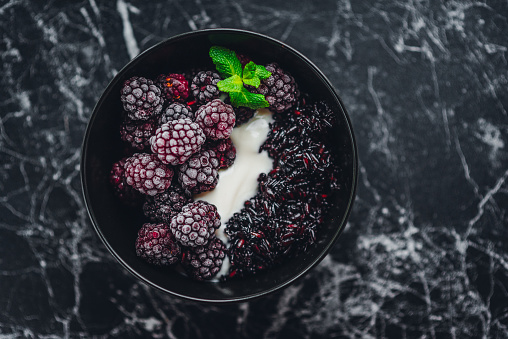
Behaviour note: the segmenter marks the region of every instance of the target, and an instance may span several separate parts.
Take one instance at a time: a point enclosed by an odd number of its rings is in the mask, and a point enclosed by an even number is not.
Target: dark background
[[[174,1],[2,1],[0,7],[0,333],[3,337],[52,338],[107,337],[232,338],[508,338],[508,20],[507,1],[258,1],[206,0]],[[114,260],[94,233],[82,200],[79,174],[80,148],[86,125],[96,101],[114,75],[136,54],[175,34],[210,27],[232,27],[256,31],[284,41],[310,58],[332,81],[352,117],[360,154],[360,177],[358,195],[347,229],[325,260],[300,281],[277,293],[251,302],[224,306],[197,304],[165,295],[138,282]]]

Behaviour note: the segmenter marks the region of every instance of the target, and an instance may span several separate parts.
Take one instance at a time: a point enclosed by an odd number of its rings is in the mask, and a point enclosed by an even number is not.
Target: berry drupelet
[[[195,247],[206,245],[209,241],[211,239],[215,237],[215,230],[220,227],[220,217],[215,206],[203,201],[195,201],[184,206],[181,211],[173,217],[170,224],[170,228],[177,241],[184,246]]]
[[[136,254],[150,264],[161,266],[166,266],[177,263],[180,260],[182,251],[180,246],[176,241],[168,225],[164,223],[155,224],[153,223],[145,223],[138,232],[137,238],[135,244]]]
[[[141,77],[132,77],[124,82],[121,92],[121,101],[128,117],[133,120],[145,120],[160,113],[162,109],[164,101],[160,88],[154,84],[152,80]]]
[[[126,159],[124,165],[126,182],[140,192],[144,194],[153,196],[163,192],[170,187],[174,172],[171,168],[161,162],[154,154],[142,153],[137,153]]]
[[[205,136],[203,131],[199,125],[187,118],[173,120],[161,125],[156,131],[154,136],[150,140],[152,152],[165,164],[178,165],[185,163],[192,155],[200,150],[202,145],[205,141]]]
[[[212,140],[206,141],[202,148],[204,150],[211,150],[215,152],[216,156],[219,161],[219,169],[229,168],[234,162],[236,158],[236,149],[230,137],[226,139]]]
[[[136,190],[131,186],[127,183],[125,173],[125,160],[128,158],[124,158],[113,164],[110,174],[109,180],[113,188],[115,195],[124,203],[128,205],[135,206],[142,202],[142,197],[141,193]]]
[[[178,102],[174,102],[167,107],[162,113],[159,118],[159,125],[170,122],[171,121],[180,119],[187,118],[193,121],[194,119],[194,113],[190,107],[186,104]]]
[[[154,222],[165,222],[169,224],[173,216],[180,212],[184,206],[193,201],[193,199],[190,193],[177,186],[176,187],[172,185],[168,190],[154,196],[148,196],[143,206],[144,215]]]
[[[300,94],[296,83],[293,77],[282,69],[277,63],[269,63],[265,68],[272,73],[270,77],[262,80],[260,85],[254,92],[264,95],[269,104],[270,104],[269,109],[276,113],[280,113],[291,108],[297,101]]]
[[[188,98],[189,94],[189,86],[188,82],[183,74],[170,73],[172,74],[162,74],[157,78],[156,83],[161,90],[162,94],[166,100],[170,102],[177,101],[184,101]]]
[[[194,154],[188,161],[181,165],[179,169],[178,178],[180,185],[185,189],[195,194],[211,190],[215,188],[218,182],[219,159],[213,150],[203,150],[198,153]]]
[[[121,123],[120,131],[121,139],[134,149],[138,151],[142,151],[150,147],[150,140],[151,136],[155,133],[157,126],[156,120],[153,118],[146,120],[136,120],[126,119]]]
[[[220,92],[216,84],[221,80],[220,76],[217,72],[209,71],[199,71],[194,77],[191,83],[191,90],[194,97],[198,104],[204,104],[213,100],[219,98]]]
[[[199,107],[196,112],[195,117],[195,121],[203,130],[207,138],[215,140],[228,138],[231,134],[235,123],[236,116],[233,107],[230,105],[225,103],[219,99],[216,99],[208,103]]]
[[[212,278],[219,272],[226,256],[227,249],[224,243],[218,238],[215,238],[209,241],[207,245],[188,249],[183,253],[182,260],[185,269],[190,276],[197,280],[204,280]]]

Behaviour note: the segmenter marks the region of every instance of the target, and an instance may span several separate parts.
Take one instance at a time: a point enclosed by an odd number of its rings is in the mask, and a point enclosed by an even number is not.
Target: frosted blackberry
[[[165,266],[177,263],[181,257],[181,250],[180,246],[176,241],[168,225],[164,223],[155,224],[149,223],[145,223],[138,232],[137,238],[135,243],[136,253],[137,255],[149,263],[160,266]]]
[[[234,162],[236,158],[236,149],[230,137],[226,139],[212,140],[206,141],[202,148],[205,150],[210,150],[214,151],[219,161],[219,169],[230,167]]]
[[[141,77],[133,77],[127,80],[126,80],[121,91],[121,101],[126,112],[129,118],[135,120],[145,120],[160,113],[162,109],[164,101],[160,88],[154,84],[152,80]]]
[[[170,102],[175,101],[183,101],[187,99],[189,95],[189,86],[188,82],[183,74],[177,74],[173,73],[168,75],[161,74],[157,79],[156,83],[160,88],[165,99]]]
[[[235,122],[235,127],[243,124],[250,120],[253,117],[256,110],[247,107],[241,106],[235,108],[236,121]]]
[[[160,116],[159,120],[159,124],[161,125],[170,121],[175,120],[186,118],[191,119],[189,120],[194,120],[194,114],[192,110],[188,105],[178,102],[174,102],[165,109]]]
[[[127,183],[125,173],[125,163],[126,157],[114,163],[110,172],[109,180],[113,188],[115,195],[124,203],[128,205],[135,206],[139,204],[142,200],[142,196],[140,193]]]
[[[215,206],[203,201],[197,201],[185,205],[179,213],[173,217],[170,224],[170,228],[177,241],[184,246],[195,247],[206,245],[215,235],[215,230],[220,227],[220,217]]]
[[[154,136],[150,139],[151,149],[163,163],[167,164],[176,165],[182,164],[188,160],[192,155],[200,150],[202,145],[205,141],[205,136],[203,131],[197,123],[193,122],[187,118],[182,119],[173,120],[161,125],[156,131]]]
[[[266,79],[261,80],[260,86],[256,89],[254,91],[265,96],[265,98],[270,104],[269,109],[276,113],[280,113],[291,108],[295,104],[298,99],[300,94],[296,83],[293,77],[289,73],[284,71],[277,63],[269,63],[265,68],[272,73],[271,76]]]
[[[125,160],[124,168],[125,170],[126,182],[140,192],[152,196],[165,191],[171,184],[174,172],[171,168],[164,164],[153,154],[141,153],[137,153]]]
[[[143,206],[144,215],[149,218],[153,222],[165,222],[169,224],[173,216],[180,212],[185,205],[193,201],[192,196],[182,188],[173,186],[165,192],[152,196],[147,197],[146,201]]]
[[[194,97],[198,104],[204,104],[218,98],[220,94],[217,84],[221,79],[218,73],[211,71],[199,71],[194,77],[191,83],[191,90]]]
[[[223,102],[219,99],[216,99],[208,103],[199,107],[196,112],[195,117],[195,121],[203,130],[207,138],[215,140],[228,138],[231,134],[235,123],[236,116],[232,106]]]
[[[155,133],[157,126],[155,119],[151,118],[147,120],[136,120],[126,119],[121,123],[120,131],[121,139],[133,148],[139,151],[143,150],[150,147],[150,140],[151,136]]]
[[[196,280],[203,280],[212,278],[219,272],[225,259],[227,250],[225,245],[219,238],[215,238],[209,241],[207,245],[188,249],[183,253],[182,262],[188,274]]]
[[[195,194],[214,189],[216,187],[218,180],[219,161],[214,151],[210,150],[206,151],[203,150],[198,153],[194,154],[187,162],[180,166],[178,176],[179,184],[185,189]]]

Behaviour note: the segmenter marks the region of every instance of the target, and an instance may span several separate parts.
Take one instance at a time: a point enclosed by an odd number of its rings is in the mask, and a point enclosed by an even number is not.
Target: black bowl
[[[112,80],[97,103],[87,128],[82,149],[81,176],[85,202],[95,230],[114,257],[130,272],[149,285],[173,295],[193,300],[213,302],[245,301],[281,289],[305,274],[326,256],[345,227],[355,196],[358,172],[357,150],[350,120],[343,104],[329,81],[313,63],[300,53],[287,45],[272,38],[256,33],[233,29],[209,29],[182,34],[164,41],[145,51],[128,63]],[[218,282],[201,282],[195,281],[175,270],[163,269],[149,265],[136,256],[134,247],[137,231],[144,221],[142,212],[122,205],[114,195],[108,181],[108,175],[113,163],[122,157],[122,146],[118,132],[122,114],[120,91],[124,81],[133,76],[156,77],[163,72],[179,72],[193,68],[215,69],[207,52],[212,45],[220,45],[252,57],[259,65],[275,61],[294,76],[302,91],[319,100],[324,100],[336,114],[339,123],[334,134],[334,148],[340,156],[342,175],[342,190],[333,197],[333,208],[325,223],[319,230],[316,243],[307,254],[276,268],[265,271],[251,277]]]

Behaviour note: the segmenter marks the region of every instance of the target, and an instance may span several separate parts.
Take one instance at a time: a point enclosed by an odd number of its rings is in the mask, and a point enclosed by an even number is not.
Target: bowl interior
[[[92,222],[99,236],[117,260],[133,274],[150,285],[174,295],[195,300],[220,302],[245,300],[274,291],[290,283],[305,273],[325,256],[344,228],[355,196],[357,169],[357,156],[354,138],[350,122],[342,103],[326,78],[310,61],[288,46],[268,37],[245,31],[221,29],[192,32],[174,37],[147,50],[134,59],[116,75],[101,97],[92,114],[85,136],[82,153],[82,181],[85,200]],[[207,52],[212,45],[221,45],[251,57],[258,65],[275,61],[294,76],[302,91],[317,99],[326,101],[337,116],[339,123],[333,136],[335,152],[340,155],[342,183],[343,187],[333,198],[333,209],[317,236],[317,242],[308,253],[277,268],[260,273],[252,277],[221,282],[196,282],[173,269],[152,267],[136,256],[134,247],[137,231],[145,220],[140,209],[129,208],[119,202],[113,193],[108,181],[108,174],[113,163],[122,158],[124,147],[119,137],[119,128],[123,109],[120,100],[120,91],[124,81],[133,76],[154,78],[163,73],[183,72],[192,69],[215,69]]]

